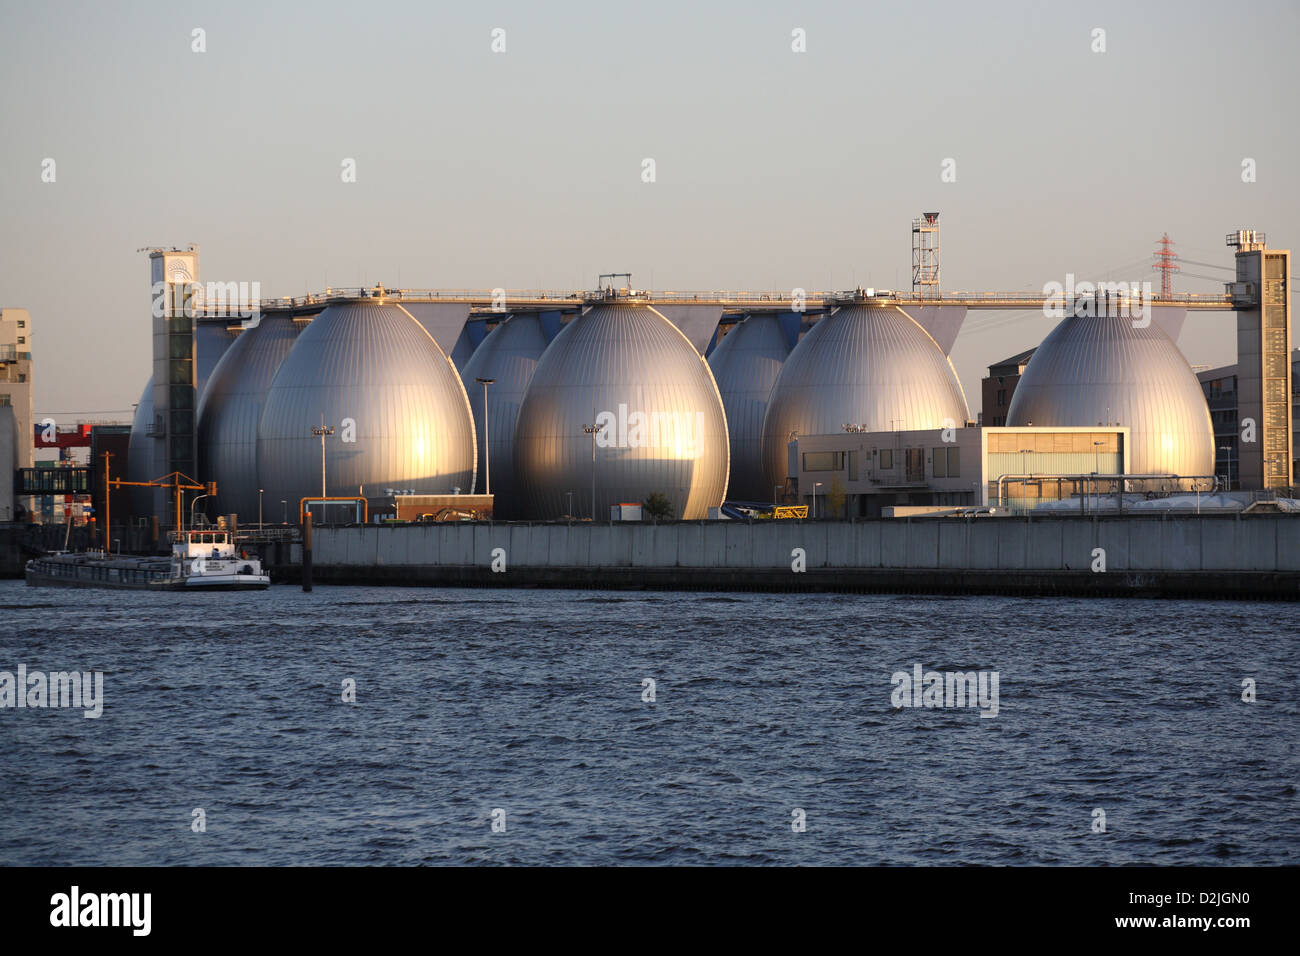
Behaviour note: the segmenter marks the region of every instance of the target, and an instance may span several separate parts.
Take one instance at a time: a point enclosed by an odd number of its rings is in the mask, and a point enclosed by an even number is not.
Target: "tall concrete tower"
[[[1240,230],[1227,236],[1227,246],[1236,249],[1236,280],[1227,287],[1237,312],[1238,338],[1238,426],[1240,431],[1240,484],[1243,489],[1283,488],[1292,484],[1293,450],[1291,401],[1292,385],[1289,279],[1290,273],[1290,251],[1267,249],[1263,232]]]
[[[176,471],[196,479],[196,410],[195,297],[199,275],[199,247],[191,244],[186,250],[150,249],[153,344],[153,400],[154,478]],[[176,512],[167,489],[153,489],[153,511],[165,521]]]

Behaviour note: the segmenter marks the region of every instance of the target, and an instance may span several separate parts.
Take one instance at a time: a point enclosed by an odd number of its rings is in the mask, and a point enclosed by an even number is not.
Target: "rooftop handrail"
[[[989,302],[993,301],[1036,302],[1056,297],[1035,290],[996,291],[947,291],[919,292],[883,289],[803,290],[801,295],[793,289],[771,290],[620,290],[611,299],[628,298],[628,291],[635,292],[634,300],[648,299],[657,302],[715,301],[749,303],[790,301],[798,296],[809,302],[850,297],[870,291],[872,297],[904,303],[933,303],[971,301]],[[397,302],[408,300],[477,300],[489,304],[504,298],[507,308],[511,301],[554,301],[558,303],[577,303],[598,295],[604,290],[580,289],[392,289],[381,287],[332,287],[326,292],[298,296],[259,299],[256,306],[276,309],[293,308],[357,298],[380,298]],[[1169,296],[1151,295],[1148,300],[1157,303],[1200,303],[1229,304],[1232,298],[1226,293],[1176,293]]]

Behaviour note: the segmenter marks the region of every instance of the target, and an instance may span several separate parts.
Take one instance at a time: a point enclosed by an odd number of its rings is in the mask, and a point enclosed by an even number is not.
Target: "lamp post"
[[[596,461],[596,434],[599,429],[597,425],[583,425],[584,432],[591,436],[592,462],[592,488],[591,521],[596,522],[596,473],[595,469]]]
[[[484,433],[484,449],[486,494],[491,496],[490,475],[490,453],[489,430],[487,400],[487,386],[495,383],[495,378],[484,378],[476,377],[475,381],[483,385],[483,411]]]
[[[312,434],[320,437],[321,451],[321,498],[327,497],[326,486],[325,453],[325,437],[334,434],[335,430],[333,426],[325,426],[322,414],[322,424],[312,428]]]
[[[259,515],[258,528],[260,532],[263,527],[263,514],[262,497],[265,489],[259,488]]]
[[[283,512],[283,519],[282,523],[287,526],[287,500],[281,499],[282,506]]]
[[[817,488],[821,486],[823,482],[815,482],[812,491],[812,516],[815,520],[817,516],[817,507],[816,502],[817,492]]]
[[[198,501],[209,496],[206,494],[201,494],[192,499],[191,504],[191,526],[192,528],[196,526],[195,511],[195,507]]]
[[[567,494],[568,500],[567,516],[572,520],[572,502],[573,492],[568,490]]]

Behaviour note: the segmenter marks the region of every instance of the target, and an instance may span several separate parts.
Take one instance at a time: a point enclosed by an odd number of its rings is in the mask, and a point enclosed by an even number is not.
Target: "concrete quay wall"
[[[314,580],[321,582],[494,585],[503,586],[699,588],[778,590],[822,589],[1032,593],[1216,595],[1300,598],[1300,515],[1072,517],[1070,518],[932,518],[843,521],[732,521],[644,523],[454,523],[423,525],[322,527],[314,530]],[[291,581],[302,555],[296,545],[276,576]]]

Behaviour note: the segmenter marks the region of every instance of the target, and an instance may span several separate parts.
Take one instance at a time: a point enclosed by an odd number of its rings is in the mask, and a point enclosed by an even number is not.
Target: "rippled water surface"
[[[737,863],[1300,864],[1298,605],[1170,601],[323,587],[227,595],[32,589],[0,581],[0,670],[102,670],[106,697],[102,718],[85,719],[79,710],[0,709],[0,864],[102,864]],[[997,670],[1000,713],[983,719],[975,709],[893,709],[891,674],[919,663],[927,670]],[[1242,679],[1257,681],[1259,702],[1242,703]],[[806,811],[806,833],[791,830],[793,808]],[[356,680],[356,704],[340,700],[345,679]],[[194,807],[206,812],[206,833],[190,829]],[[656,681],[654,703],[642,701],[644,677]],[[1091,832],[1096,808],[1105,811],[1106,833]],[[496,808],[505,810],[505,833],[491,830]]]

